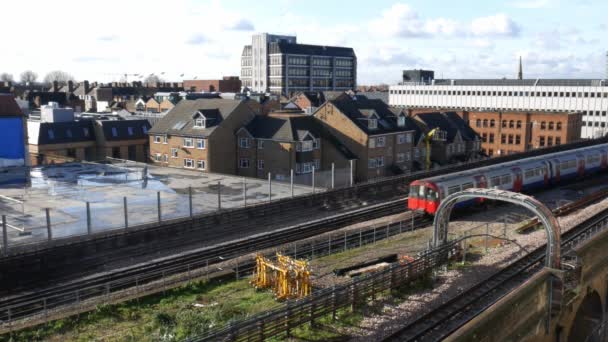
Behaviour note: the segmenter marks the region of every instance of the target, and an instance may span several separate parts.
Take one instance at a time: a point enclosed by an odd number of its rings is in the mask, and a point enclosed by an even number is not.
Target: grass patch
[[[247,279],[228,283],[208,282],[197,282],[158,294],[115,305],[100,305],[96,310],[74,317],[58,320],[17,332],[0,336],[0,341],[93,341],[97,340],[110,341],[178,341],[190,336],[205,333],[212,329],[220,327],[234,320],[238,320],[282,305],[275,301],[272,293],[268,291],[256,291]],[[205,305],[204,307],[194,307],[194,303]]]

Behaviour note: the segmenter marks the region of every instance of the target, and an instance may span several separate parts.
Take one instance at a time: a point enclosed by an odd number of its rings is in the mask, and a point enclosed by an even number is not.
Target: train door
[[[553,162],[553,167],[554,165],[553,172],[553,180],[555,184],[558,184],[560,181],[560,170],[561,164],[559,160],[558,159],[554,159]]]
[[[542,162],[543,166],[543,171],[542,169],[543,175],[543,181],[546,188],[549,184],[550,174],[549,172],[550,168],[550,163],[546,161],[544,161]]]
[[[577,155],[577,173],[579,177],[583,177],[585,174],[585,157],[582,155]]]
[[[514,168],[512,169],[514,177],[513,184],[513,191],[517,192],[521,192],[523,184],[523,179],[522,172],[520,168]]]

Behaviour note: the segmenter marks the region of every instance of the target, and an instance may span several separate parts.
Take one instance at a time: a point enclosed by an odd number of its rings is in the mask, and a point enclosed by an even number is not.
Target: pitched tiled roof
[[[369,135],[383,134],[396,132],[416,130],[417,126],[410,121],[406,120],[405,125],[401,127],[397,125],[397,115],[383,101],[376,99],[369,99],[364,96],[357,96],[353,98],[347,96],[343,96],[335,100],[328,101],[332,104],[346,116],[363,131]],[[370,129],[368,123],[373,112],[378,118],[377,129]]]
[[[20,107],[19,107],[12,94],[0,94],[0,116],[23,116],[23,113]]]
[[[92,120],[78,120],[80,121],[60,122],[44,122],[40,123],[38,135],[38,145],[53,144],[70,143],[90,141],[95,141],[95,134],[93,125],[94,121]]]
[[[107,141],[131,140],[144,139],[148,137],[147,133],[151,126],[148,120],[142,119],[137,120],[109,120],[97,121],[101,126],[104,136]]]
[[[150,129],[150,133],[155,134],[166,134],[182,136],[189,136],[208,137],[222,121],[227,119],[239,106],[243,106],[250,110],[245,104],[238,100],[216,99],[202,99],[190,100],[186,99],[181,101]],[[193,116],[200,111],[204,115],[209,117],[206,123],[206,128],[195,128]]]

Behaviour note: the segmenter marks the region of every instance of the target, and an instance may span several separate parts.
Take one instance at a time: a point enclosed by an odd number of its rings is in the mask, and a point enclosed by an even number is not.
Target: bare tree
[[[1,73],[0,76],[0,81],[8,82],[12,82],[13,80],[13,75],[8,73]]]
[[[44,82],[47,83],[51,83],[55,81],[57,81],[59,85],[65,85],[70,81],[75,81],[74,77],[70,74],[66,72],[58,70],[54,71],[52,71],[47,74],[44,78]]]
[[[20,81],[23,83],[31,83],[36,81],[38,77],[38,74],[30,70],[26,70],[20,74]]]
[[[165,81],[158,76],[153,74],[151,74],[144,79],[144,83],[153,84],[160,82],[164,82]]]

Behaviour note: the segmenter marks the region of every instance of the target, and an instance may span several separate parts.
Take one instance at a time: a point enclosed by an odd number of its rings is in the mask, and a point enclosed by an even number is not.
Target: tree
[[[58,84],[62,86],[67,84],[69,80],[70,81],[74,81],[75,80],[73,76],[66,72],[58,70],[54,71],[52,71],[47,74],[44,78],[44,82],[47,83],[52,83],[57,80]]]
[[[144,79],[144,83],[153,84],[160,82],[165,82],[159,76],[152,74],[151,74]]]
[[[30,70],[26,70],[20,74],[20,81],[23,83],[32,83],[36,81],[38,77],[37,73],[34,72]]]
[[[13,80],[13,75],[8,73],[4,73],[0,74],[0,81],[8,82],[12,82]]]

